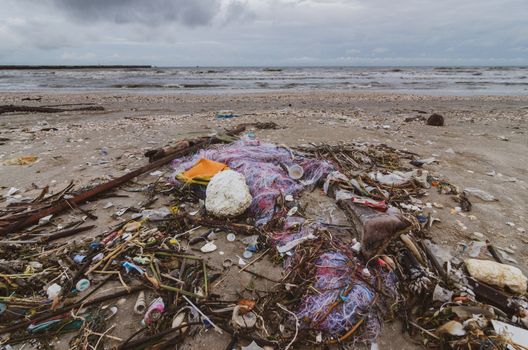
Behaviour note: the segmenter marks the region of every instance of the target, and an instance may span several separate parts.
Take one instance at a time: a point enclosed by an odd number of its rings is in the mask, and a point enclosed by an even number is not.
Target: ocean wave
[[[213,88],[224,87],[225,85],[216,84],[198,83],[171,84],[162,84],[140,83],[130,83],[126,84],[113,84],[108,87],[114,88],[125,89],[192,89],[209,88]]]

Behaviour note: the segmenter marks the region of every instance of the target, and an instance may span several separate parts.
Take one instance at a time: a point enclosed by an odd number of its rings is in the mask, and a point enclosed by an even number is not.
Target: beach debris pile
[[[202,337],[209,331],[227,338],[221,349],[284,349],[354,345],[360,342],[375,347],[385,322],[398,321],[414,340],[425,347],[463,349],[518,349],[527,347],[528,319],[527,279],[520,269],[507,263],[490,241],[475,240],[460,254],[447,253],[430,238],[429,231],[438,219],[423,210],[428,207],[422,200],[431,190],[454,199],[463,213],[471,210],[470,195],[492,202],[497,198],[477,189],[462,190],[427,169],[419,155],[385,146],[361,143],[303,145],[293,148],[259,141],[244,125],[215,135],[181,141],[146,153],[149,163],[120,177],[75,190],[73,182],[55,194],[46,186],[36,198],[23,198],[14,187],[4,195],[5,204],[0,212],[0,345],[5,348],[27,343],[45,347],[68,335],[66,349],[120,349],[167,348]],[[88,224],[97,217],[81,205],[120,195],[124,191],[142,193],[142,202],[116,211],[110,226]],[[315,203],[306,196],[319,196],[321,203],[326,201],[330,213],[343,212],[345,222],[309,208]],[[157,180],[141,183],[142,174],[155,175]],[[277,128],[257,123],[251,127]],[[116,210],[107,203],[104,210]]]

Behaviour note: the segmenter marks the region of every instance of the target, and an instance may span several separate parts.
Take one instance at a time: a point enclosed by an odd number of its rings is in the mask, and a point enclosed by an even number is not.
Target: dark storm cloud
[[[169,65],[412,65],[473,65],[528,64],[528,11],[527,0],[325,0],[0,0],[0,64],[31,63],[123,64],[129,62]]]
[[[220,0],[107,0],[53,0],[57,8],[73,16],[77,19],[85,22],[92,21],[109,21],[118,24],[132,23],[137,22],[154,26],[159,26],[169,22],[178,22],[192,27],[210,23],[220,8]]]

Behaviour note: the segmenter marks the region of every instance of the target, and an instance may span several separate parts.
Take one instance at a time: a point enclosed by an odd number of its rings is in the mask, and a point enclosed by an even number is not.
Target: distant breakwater
[[[60,70],[79,69],[147,69],[153,67],[150,65],[0,65],[0,70],[55,70],[62,69]]]

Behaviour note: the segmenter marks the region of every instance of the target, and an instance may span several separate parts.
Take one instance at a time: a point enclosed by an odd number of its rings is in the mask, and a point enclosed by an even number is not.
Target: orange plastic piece
[[[218,173],[229,168],[226,164],[202,158],[192,167],[188,170],[178,175],[178,179],[182,180],[189,183],[205,183],[209,182],[212,177]]]

